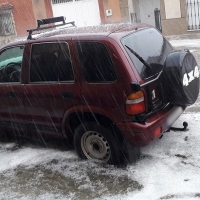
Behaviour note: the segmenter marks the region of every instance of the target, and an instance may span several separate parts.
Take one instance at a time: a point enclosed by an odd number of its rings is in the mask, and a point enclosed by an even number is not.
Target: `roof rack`
[[[32,34],[34,31],[38,31],[47,29],[56,27],[63,26],[69,24],[70,24],[75,27],[76,27],[75,23],[74,21],[70,22],[65,23],[67,22],[65,22],[65,17],[63,16],[59,16],[61,17],[56,17],[43,19],[37,20],[37,23],[38,27],[34,29],[27,30],[27,31],[29,34],[27,38],[27,39],[31,40],[32,38]],[[50,24],[55,23],[57,22],[63,22],[62,24],[52,25],[53,26],[39,27],[42,25]]]

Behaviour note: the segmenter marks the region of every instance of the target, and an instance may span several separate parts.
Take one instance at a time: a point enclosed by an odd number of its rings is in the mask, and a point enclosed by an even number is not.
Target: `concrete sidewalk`
[[[165,36],[166,39],[171,40],[175,40],[190,39],[200,39],[200,31],[198,32],[189,31],[189,33],[187,34],[179,35]]]

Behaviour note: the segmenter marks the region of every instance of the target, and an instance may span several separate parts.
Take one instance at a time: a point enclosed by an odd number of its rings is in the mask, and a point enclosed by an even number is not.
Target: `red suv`
[[[72,142],[79,156],[85,159],[95,159],[105,163],[118,164],[131,157],[137,158],[139,154],[139,147],[146,145],[166,132],[181,114],[187,106],[192,104],[196,101],[199,91],[199,70],[195,59],[189,50],[179,51],[174,51],[170,44],[156,29],[145,24],[120,24],[99,26],[90,28],[67,28],[32,36],[33,31],[40,31],[48,27],[40,27],[45,24],[59,22],[60,18],[38,20],[38,28],[29,30],[29,36],[27,40],[8,44],[0,49],[0,124],[2,128],[8,128],[17,131],[37,132],[41,134],[53,134],[68,139]]]

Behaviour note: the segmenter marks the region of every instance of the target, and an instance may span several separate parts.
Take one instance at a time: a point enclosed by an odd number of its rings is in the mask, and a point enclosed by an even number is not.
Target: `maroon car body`
[[[174,50],[171,46],[162,36],[157,30],[144,24],[121,24],[119,25],[109,25],[94,27],[89,29],[85,28],[80,28],[66,29],[63,34],[55,35],[55,33],[50,33],[42,34],[37,37],[30,40],[21,41],[9,44],[1,48],[0,53],[0,75],[3,77],[5,72],[9,66],[13,70],[8,76],[13,80],[0,79],[0,121],[1,127],[16,130],[58,135],[70,139],[74,140],[74,134],[76,133],[74,144],[79,156],[83,158],[92,158],[101,160],[109,163],[115,163],[116,160],[112,154],[113,150],[118,150],[121,143],[116,141],[117,138],[124,143],[128,143],[135,147],[147,145],[156,138],[160,137],[164,132],[168,130],[171,126],[182,113],[187,105],[172,105],[169,100],[165,101],[160,78],[163,70],[162,68],[148,75],[148,72],[141,72],[136,66],[138,61],[132,61],[131,52],[126,46],[129,42],[129,36],[134,35],[136,43],[132,46],[144,45],[145,50],[145,54],[148,54],[146,61],[150,63],[159,63],[159,67],[163,67],[167,56]],[[80,125],[86,123],[85,127],[91,127],[100,125],[111,132],[108,139],[104,132],[102,138],[89,135],[79,139],[76,138],[80,131]],[[56,61],[52,68],[53,74],[49,76],[48,66],[43,69],[45,54],[48,50],[53,55],[46,58],[51,66],[55,55]],[[152,46],[145,42],[154,38],[154,43],[160,43],[160,52],[156,52],[156,55],[151,54]],[[93,61],[85,61],[87,56],[89,56],[95,59],[91,69],[88,66]],[[68,59],[70,68],[68,71],[61,66],[67,66],[66,58]],[[12,74],[18,74],[18,80],[14,79]],[[115,147],[109,141],[118,143]],[[109,149],[104,150],[102,149],[109,144]],[[54,65],[59,66],[53,71]],[[84,66],[84,62],[87,62],[87,68]],[[137,107],[139,111],[132,111]],[[100,157],[96,156],[96,152],[100,154]],[[146,32],[146,38],[142,34]],[[87,69],[91,70],[91,76]],[[105,72],[109,67],[109,73]],[[69,77],[67,80],[63,74]],[[87,124],[92,122],[92,126]],[[13,51],[13,54],[7,51]],[[91,148],[87,146],[91,144]],[[122,157],[122,153],[118,155]],[[104,142],[104,137],[107,142]],[[45,77],[42,76],[46,73]],[[95,132],[99,131],[91,130]]]

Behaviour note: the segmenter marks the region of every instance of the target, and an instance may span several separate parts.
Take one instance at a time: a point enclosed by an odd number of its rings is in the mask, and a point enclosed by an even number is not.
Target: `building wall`
[[[6,0],[0,0],[0,3],[11,3],[9,4],[13,5],[13,14],[15,23],[16,33],[18,36],[27,35],[27,34],[26,30],[36,26],[35,19],[33,9],[32,0],[20,1],[13,0],[9,0],[5,1]]]
[[[128,0],[119,0],[120,6],[121,20],[121,22],[126,22],[130,21],[129,10]]]
[[[119,0],[103,0],[104,8],[105,11],[109,9],[113,10],[112,11],[112,15],[110,16],[106,16],[106,11],[105,14],[105,22],[108,23],[121,22],[121,18],[120,7]]]
[[[11,42],[17,39],[17,36],[2,36],[4,37],[0,36],[0,47],[4,46],[2,45],[6,45],[6,44]]]
[[[100,2],[102,0],[99,0],[99,3],[100,11],[101,15],[103,14],[104,14],[105,18],[104,18],[101,16],[102,22],[103,23],[109,23],[126,22],[130,22],[130,16],[129,9],[131,12],[131,9],[129,7],[129,1],[131,0],[103,0],[103,5],[104,13],[101,8],[102,8],[102,4]],[[110,9],[112,10],[112,15],[110,16],[106,16],[106,10],[107,10]]]
[[[33,28],[35,28],[37,25],[37,21],[35,20],[48,17],[52,17],[51,1],[49,0],[28,0],[24,1],[8,0],[0,0],[0,4],[3,3],[8,3],[12,5],[13,5],[13,15],[15,24],[16,32],[17,36],[23,36],[27,35],[27,30]]]
[[[46,13],[46,17],[49,18],[53,17],[52,5],[51,0],[44,0],[45,7]]]
[[[102,24],[106,22],[106,16],[104,6],[104,0],[98,0],[99,6],[100,16],[101,22]]]
[[[130,0],[132,1],[133,11],[131,12],[136,13],[136,18],[138,23],[142,22],[141,21],[140,14],[139,1],[140,0]]]
[[[45,2],[42,0],[32,0],[33,6],[33,8],[34,16],[36,20],[40,19],[44,19],[48,17],[47,16],[45,8]]]
[[[32,0],[33,8],[33,9],[35,20],[36,22],[38,19],[42,19],[49,18],[53,17],[53,13],[52,9],[51,0]]]
[[[179,35],[191,33],[195,33],[195,31],[189,32],[187,29],[188,24],[187,23],[187,19],[186,4],[186,0],[180,0],[180,11],[181,13],[180,17],[169,19],[167,19],[166,15],[166,11],[165,4],[164,0],[160,0],[160,5],[162,25],[162,31],[163,35],[167,36],[170,35]]]

